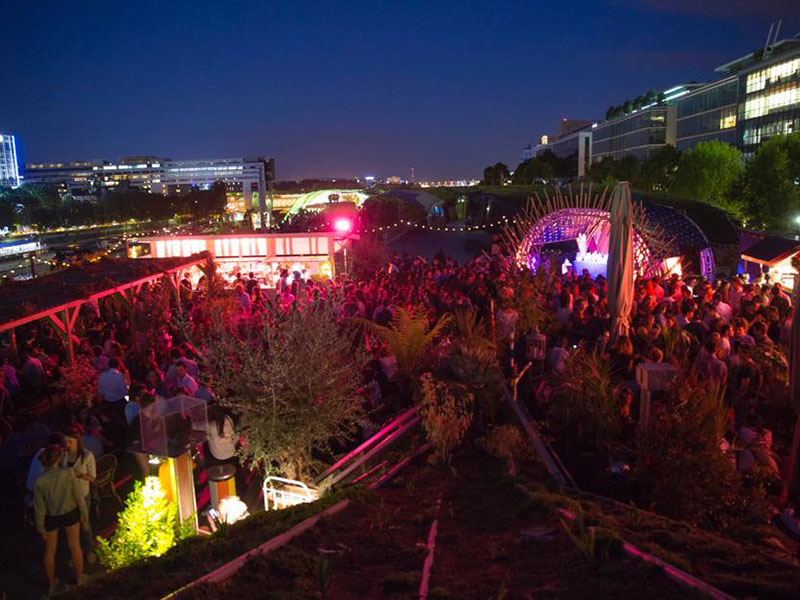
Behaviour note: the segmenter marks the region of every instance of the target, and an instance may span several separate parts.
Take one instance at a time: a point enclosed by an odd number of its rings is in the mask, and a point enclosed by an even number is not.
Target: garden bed
[[[457,459],[453,469],[432,467],[408,471],[375,497],[361,496],[335,518],[324,522],[275,552],[255,557],[226,582],[201,585],[181,595],[181,600],[215,600],[225,598],[300,598],[319,597],[345,599],[416,597],[419,590],[430,524],[439,515],[439,529],[428,597],[449,599],[538,597],[543,592],[549,597],[595,598],[599,589],[613,589],[619,598],[654,597],[672,599],[691,597],[692,593],[668,580],[662,572],[623,558],[594,564],[582,556],[552,513],[535,508],[503,473],[504,465],[478,452],[470,452]],[[553,529],[552,540],[530,544],[519,542],[522,530],[545,526]],[[435,508],[441,496],[441,509]]]
[[[425,541],[433,513],[438,484],[432,479],[419,484],[413,474],[405,482],[392,485],[377,494],[361,494],[343,511],[333,518],[324,521],[280,549],[251,559],[229,580],[213,584],[201,584],[181,594],[180,600],[208,600],[220,598],[257,598],[304,599],[316,597],[361,600],[365,598],[407,598],[415,596],[419,587],[422,565],[426,554]]]
[[[350,490],[329,494],[313,503],[303,504],[280,511],[261,512],[229,527],[224,531],[209,537],[197,536],[184,540],[160,557],[145,560],[138,563],[101,576],[82,586],[58,597],[67,600],[105,600],[109,598],[134,598],[138,600],[159,599],[269,539],[287,530],[301,521],[356,493],[357,487]]]
[[[553,493],[540,483],[527,480],[529,500],[534,507],[551,512],[559,507],[586,513],[586,521],[615,532],[622,538],[644,551],[648,552],[735,597],[758,597],[790,600],[800,597],[800,568],[795,564],[766,552],[763,546],[743,544],[672,519],[577,492]]]

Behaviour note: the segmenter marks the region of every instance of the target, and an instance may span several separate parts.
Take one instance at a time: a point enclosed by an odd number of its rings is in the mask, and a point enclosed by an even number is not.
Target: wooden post
[[[74,360],[74,349],[72,343],[72,326],[69,309],[65,309],[62,313],[62,318],[64,325],[64,331],[66,347],[67,348],[68,364],[73,364]]]

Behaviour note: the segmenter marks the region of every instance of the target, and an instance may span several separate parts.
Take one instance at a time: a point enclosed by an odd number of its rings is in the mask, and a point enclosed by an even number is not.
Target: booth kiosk
[[[667,391],[677,375],[677,371],[675,367],[668,363],[641,363],[636,368],[636,380],[641,389],[640,410],[639,420],[641,425],[646,427],[652,418],[652,412],[654,396]]]
[[[141,410],[140,417],[141,444],[140,451],[161,459],[158,470],[158,476],[167,498],[177,503],[179,518],[181,522],[191,518],[196,531],[198,527],[196,498],[193,474],[192,448],[206,440],[207,434],[207,417],[206,404],[203,400],[182,395],[164,400],[160,400]]]

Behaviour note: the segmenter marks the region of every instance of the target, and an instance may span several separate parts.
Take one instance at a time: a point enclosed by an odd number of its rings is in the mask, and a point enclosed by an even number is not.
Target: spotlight
[[[334,223],[334,227],[337,232],[344,233],[348,233],[352,231],[353,225],[352,220],[344,218],[338,218]]]

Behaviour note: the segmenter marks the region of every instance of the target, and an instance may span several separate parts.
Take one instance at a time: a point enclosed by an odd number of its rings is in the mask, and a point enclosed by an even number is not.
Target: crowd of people
[[[202,454],[204,466],[227,463],[236,465],[236,418],[215,395],[213,378],[204,365],[204,351],[191,343],[214,319],[205,292],[208,282],[183,279],[178,300],[159,284],[143,286],[133,308],[111,296],[89,304],[77,323],[74,343],[77,361],[90,366],[96,376],[96,388],[84,391],[78,402],[59,407],[57,400],[69,383],[64,345],[51,326],[38,324],[26,327],[17,355],[6,349],[0,371],[0,404],[7,429],[3,432],[4,462],[25,466],[17,470],[34,526],[45,542],[44,568],[51,591],[57,588],[54,561],[59,529],[65,531],[76,579],[82,581],[84,553],[91,563],[92,533],[89,507],[97,457],[110,452],[121,456],[138,446],[140,414],[155,403],[183,394],[208,402],[209,429]],[[737,467],[747,469],[758,463],[778,473],[770,430],[762,424],[758,402],[761,377],[754,351],[787,344],[791,329],[792,301],[778,283],[755,285],[737,277],[710,282],[697,277],[641,278],[637,280],[629,335],[610,339],[606,280],[570,271],[564,275],[553,273],[534,291],[551,324],[545,364],[555,378],[562,374],[567,359],[580,345],[606,355],[623,397],[621,418],[634,421],[638,392],[635,373],[638,363],[667,361],[679,347],[701,378],[727,389],[732,408],[730,430],[747,443],[748,455],[742,454]],[[314,281],[296,273],[282,272],[276,290],[263,290],[253,275],[238,274],[232,293],[238,317],[243,323],[268,320],[280,311],[305,310],[316,303],[331,303],[342,322],[359,318],[387,326],[399,307],[424,310],[432,323],[444,314],[473,309],[480,318],[496,321],[496,339],[509,349],[501,349],[506,364],[521,364],[534,357],[535,338],[519,336],[514,274],[503,260],[482,255],[462,265],[441,253],[429,261],[417,256],[395,254],[381,270],[369,278]],[[376,345],[364,377],[365,402],[373,407],[389,402],[399,393],[393,359]],[[132,453],[142,477],[149,472],[146,453]],[[42,405],[55,413],[57,418],[43,417]]]

